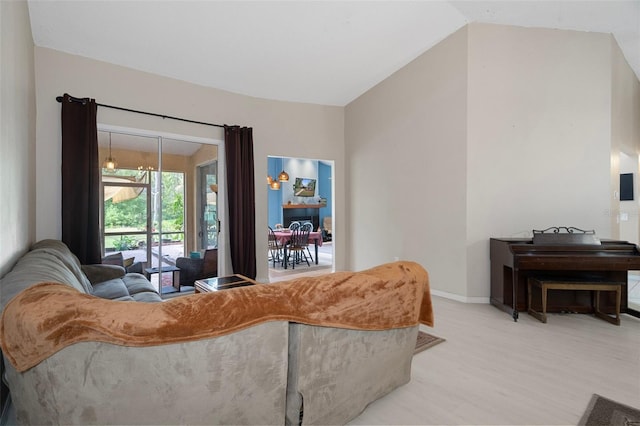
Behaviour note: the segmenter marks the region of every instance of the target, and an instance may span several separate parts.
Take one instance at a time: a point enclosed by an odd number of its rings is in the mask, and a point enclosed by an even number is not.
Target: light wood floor
[[[548,323],[543,324],[523,312],[516,323],[508,314],[490,305],[461,303],[442,298],[434,297],[436,327],[421,327],[424,331],[443,337],[447,341],[416,355],[412,362],[412,381],[373,403],[357,418],[350,423],[354,425],[431,425],[435,424],[448,425],[576,425],[594,392],[624,404],[640,408],[640,320],[624,314],[619,327],[589,315],[571,314],[549,314]]]

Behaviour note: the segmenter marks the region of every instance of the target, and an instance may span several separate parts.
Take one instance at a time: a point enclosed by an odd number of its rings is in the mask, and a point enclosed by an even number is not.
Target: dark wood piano
[[[620,312],[627,312],[627,275],[629,270],[640,270],[640,252],[636,245],[625,241],[607,240],[584,240],[584,236],[576,237],[542,238],[534,243],[536,235],[534,230],[534,238],[490,238],[491,285],[491,303],[511,314],[515,322],[520,311],[527,312],[527,279],[530,275],[550,277],[623,282]],[[587,313],[592,311],[591,292],[554,292],[550,290],[547,312],[574,312]],[[613,295],[605,295],[601,301],[603,310],[613,311],[615,303]],[[531,304],[536,305],[541,302],[534,296]]]

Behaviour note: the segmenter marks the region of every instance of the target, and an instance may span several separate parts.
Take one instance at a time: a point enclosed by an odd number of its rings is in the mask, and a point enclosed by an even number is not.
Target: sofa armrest
[[[123,278],[126,272],[125,268],[116,265],[102,264],[96,264],[94,265],[82,265],[82,269],[83,273],[87,276],[92,285],[102,282],[117,278]]]
[[[289,328],[287,399],[286,424],[333,425],[344,425],[361,413],[369,404],[400,386],[410,381],[411,367],[419,326],[382,330],[354,330],[290,323]]]

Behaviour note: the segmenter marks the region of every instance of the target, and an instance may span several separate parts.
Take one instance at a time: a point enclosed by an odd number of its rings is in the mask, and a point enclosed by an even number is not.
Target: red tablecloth
[[[291,236],[291,232],[274,231],[276,238],[281,245],[286,244],[290,240]],[[313,242],[316,246],[322,246],[322,236],[321,232],[316,231],[312,231],[309,235],[309,243]]]

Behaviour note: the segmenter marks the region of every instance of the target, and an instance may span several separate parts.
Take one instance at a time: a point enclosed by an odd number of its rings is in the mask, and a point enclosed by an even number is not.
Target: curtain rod
[[[96,103],[97,106],[119,110],[130,112],[158,117],[165,119],[171,119],[191,123],[223,128],[226,126],[222,125],[198,121],[160,114],[148,112],[126,108],[104,104]],[[89,98],[77,98],[70,96],[70,100],[73,102],[85,103]],[[55,98],[57,102],[62,103],[63,99],[63,96],[59,96]]]

